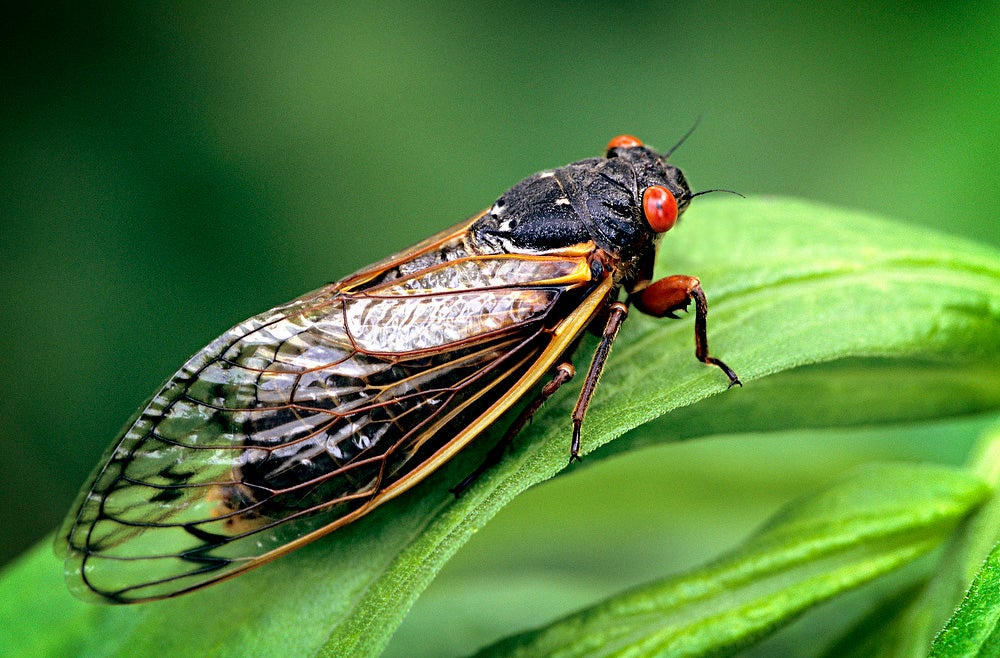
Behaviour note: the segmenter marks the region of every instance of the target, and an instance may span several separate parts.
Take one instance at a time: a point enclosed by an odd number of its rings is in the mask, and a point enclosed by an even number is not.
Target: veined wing
[[[238,324],[189,360],[147,405],[107,455],[62,530],[71,587],[80,596],[128,602],[173,595],[222,579],[283,553],[354,518],[422,478],[427,467],[475,436],[485,410],[495,415],[514,402],[510,389],[521,391],[544,372],[538,358],[557,343],[563,351],[572,337],[560,334],[560,323],[594,288],[585,256],[471,256],[451,247],[435,245],[376,273],[370,271]]]

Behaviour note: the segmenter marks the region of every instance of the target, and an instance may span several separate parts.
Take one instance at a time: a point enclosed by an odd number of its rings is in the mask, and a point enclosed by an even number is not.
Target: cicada
[[[588,328],[601,336],[572,416],[571,459],[579,457],[582,422],[611,347],[630,307],[657,317],[671,317],[695,302],[695,354],[702,362],[719,367],[733,386],[740,380],[727,365],[709,354],[706,332],[707,301],[697,278],[680,275],[652,281],[657,244],[695,197],[680,170],[631,135],[613,138],[604,155],[528,176],[499,197],[487,210],[418,244],[336,282],[238,324],[191,357],[140,410],[106,454],[62,526],[56,545],[65,553],[69,588],[80,597],[121,604],[175,596],[224,579],[266,562],[353,521],[419,483],[517,404],[507,432],[484,464],[456,487],[460,490],[502,456],[504,448],[545,399],[574,375],[569,356]]]

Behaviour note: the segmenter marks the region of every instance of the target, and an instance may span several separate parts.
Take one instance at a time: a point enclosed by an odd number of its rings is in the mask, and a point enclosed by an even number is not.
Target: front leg
[[[674,275],[659,280],[632,292],[629,299],[639,311],[658,318],[666,317],[677,318],[675,311],[686,310],[691,300],[695,301],[696,318],[695,325],[696,356],[701,362],[719,367],[729,377],[730,387],[742,384],[735,372],[722,361],[709,355],[707,336],[707,301],[699,281],[696,277],[684,275]]]

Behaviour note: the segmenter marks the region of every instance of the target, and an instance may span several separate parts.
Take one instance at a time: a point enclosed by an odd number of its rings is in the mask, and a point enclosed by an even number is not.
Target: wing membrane
[[[126,602],[173,595],[232,575],[351,520],[382,499],[387,488],[404,489],[408,479],[486,411],[510,406],[503,396],[531,370],[552,341],[566,304],[575,304],[594,287],[584,257],[505,258],[464,256],[454,240],[452,246],[435,244],[379,274],[367,271],[363,285],[347,280],[236,325],[188,361],[152,399],[109,453],[62,529],[71,589],[84,597]]]

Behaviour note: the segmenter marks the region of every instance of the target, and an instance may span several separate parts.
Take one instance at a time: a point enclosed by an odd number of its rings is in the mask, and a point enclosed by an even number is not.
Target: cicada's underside
[[[612,144],[607,158],[584,161],[524,180],[482,214],[370,268],[236,326],[191,358],[144,408],[109,452],[60,532],[71,589],[82,597],[114,602],[132,602],[172,596],[218,581],[264,562],[347,523],[417,483],[538,386],[596,317],[607,325],[575,415],[574,457],[578,450],[580,422],[626,307],[614,301],[623,287],[640,310],[664,317],[696,300],[698,357],[721,367],[736,382],[733,372],[708,354],[704,333],[705,299],[694,277],[673,277],[650,285],[656,236],[670,226],[692,195],[678,170],[641,144]],[[624,229],[599,215],[602,203]]]

